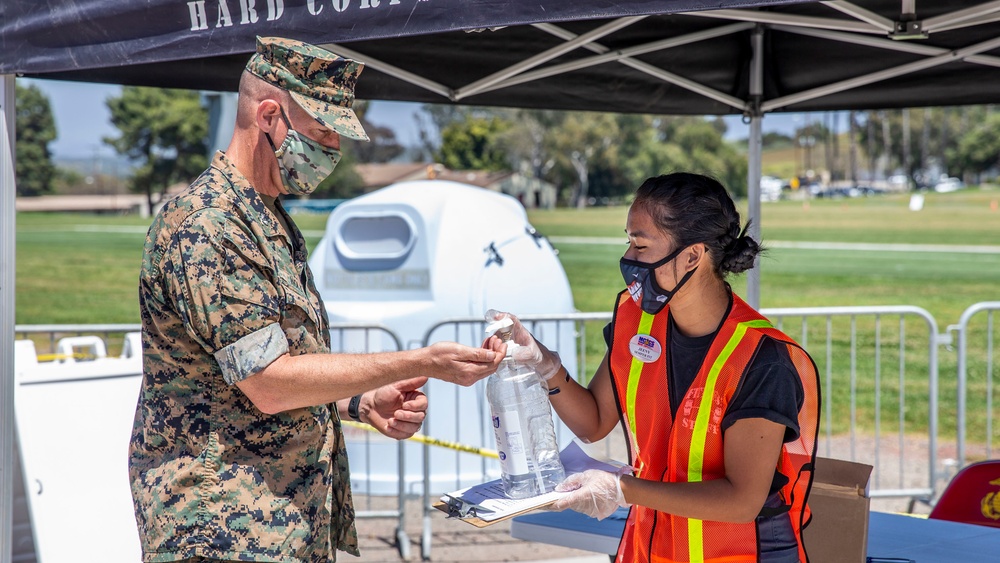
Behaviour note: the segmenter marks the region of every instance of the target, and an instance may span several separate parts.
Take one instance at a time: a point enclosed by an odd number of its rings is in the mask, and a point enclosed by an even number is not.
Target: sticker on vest
[[[644,363],[650,363],[656,361],[660,356],[662,352],[662,348],[659,342],[654,338],[648,335],[638,334],[631,338],[629,345],[630,352],[633,357]]]

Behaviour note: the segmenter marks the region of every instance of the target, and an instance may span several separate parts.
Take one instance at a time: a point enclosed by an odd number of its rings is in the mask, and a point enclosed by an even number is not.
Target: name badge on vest
[[[629,347],[632,356],[642,362],[647,363],[655,362],[661,356],[662,348],[659,342],[654,338],[648,335],[638,334],[630,338]]]

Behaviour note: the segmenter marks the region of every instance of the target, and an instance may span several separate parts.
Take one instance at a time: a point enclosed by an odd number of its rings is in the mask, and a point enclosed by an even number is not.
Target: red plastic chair
[[[929,518],[987,526],[1000,527],[1000,460],[990,460],[972,464],[959,471],[945,489],[929,515]]]

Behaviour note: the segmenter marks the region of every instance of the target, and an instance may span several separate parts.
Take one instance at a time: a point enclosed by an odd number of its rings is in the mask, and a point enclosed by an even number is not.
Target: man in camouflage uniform
[[[307,194],[331,173],[339,158],[340,136],[367,139],[351,107],[361,64],[297,41],[263,37],[241,78],[236,127],[230,144],[187,191],[168,203],[153,221],[147,237],[139,282],[145,371],[130,446],[129,471],[144,561],[219,560],[291,562],[334,562],[337,549],[358,554],[341,417],[345,415],[370,424],[385,435],[398,439],[409,437],[421,426],[428,403],[419,389],[429,376],[468,386],[496,370],[501,358],[491,351],[448,343],[402,352],[351,355],[330,353],[327,315],[307,264],[305,240],[276,198],[283,193]]]

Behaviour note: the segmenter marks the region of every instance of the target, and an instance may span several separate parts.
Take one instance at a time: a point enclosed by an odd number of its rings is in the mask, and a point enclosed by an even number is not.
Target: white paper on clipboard
[[[490,522],[502,519],[551,504],[568,493],[554,492],[523,499],[510,499],[505,495],[500,479],[469,487],[441,496],[441,502],[453,504],[457,502],[467,507],[474,507],[476,517],[486,522]],[[621,465],[596,460],[588,455],[574,439],[560,454],[560,458],[568,475],[591,469],[597,469],[613,472],[617,472]]]

